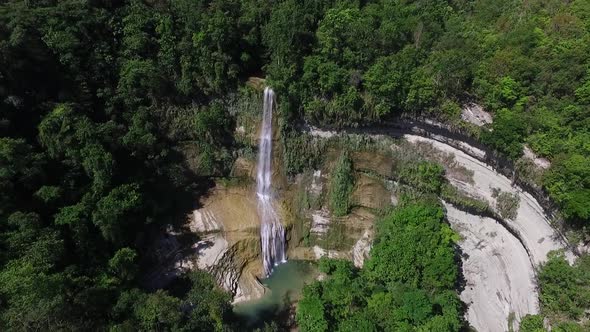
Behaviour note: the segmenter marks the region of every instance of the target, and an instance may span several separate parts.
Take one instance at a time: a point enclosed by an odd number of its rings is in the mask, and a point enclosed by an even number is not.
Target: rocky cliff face
[[[257,277],[262,274],[262,268],[260,260],[259,224],[256,209],[256,200],[249,187],[238,187],[220,188],[213,190],[208,197],[203,200],[203,207],[195,211],[190,218],[190,229],[201,236],[201,240],[195,245],[195,250],[197,266],[210,272],[216,279],[221,286],[232,293],[236,301],[240,301],[258,297],[264,293],[264,289],[258,281]]]
[[[201,203],[202,207],[194,211],[189,219],[190,229],[202,238],[195,246],[196,252],[195,259],[199,268],[209,271],[216,279],[221,286],[233,294],[235,303],[260,297],[266,291],[259,280],[263,275],[260,240],[260,220],[255,193],[256,171],[256,156],[251,154],[238,157],[232,167],[231,178],[218,184]],[[279,134],[276,129],[273,133],[273,186],[276,191],[276,210],[280,214],[287,233],[287,240],[296,242],[300,235],[300,228],[294,227],[290,209],[283,198],[288,189],[288,183],[281,166],[281,149],[279,145]],[[256,117],[245,114],[241,119],[236,130],[236,135],[243,144],[255,150],[259,133]]]
[[[377,153],[356,153],[351,156],[357,180],[350,198],[353,207],[351,213],[343,217],[334,217],[327,207],[326,199],[329,190],[328,186],[334,159],[329,156],[340,154],[338,147],[329,151],[321,168],[313,172],[300,174],[288,181],[280,166],[273,176],[276,177],[276,207],[287,232],[288,259],[316,260],[324,256],[351,260],[360,268],[368,256],[373,236],[373,224],[376,217],[376,212],[389,206],[395,201],[389,178],[393,161]],[[202,207],[190,215],[190,229],[202,238],[195,246],[197,266],[211,272],[222,286],[233,294],[236,302],[257,298],[265,292],[258,279],[263,277],[260,253],[260,224],[254,191],[256,164],[252,158],[240,157],[233,165],[233,182],[221,184],[201,201]],[[276,163],[280,163],[280,157],[275,157]]]

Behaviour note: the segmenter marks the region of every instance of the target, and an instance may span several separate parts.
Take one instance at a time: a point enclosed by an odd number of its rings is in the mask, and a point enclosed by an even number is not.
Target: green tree
[[[371,252],[371,258],[366,263],[365,273],[368,279],[374,282],[385,283],[401,283],[425,289],[452,289],[456,281],[457,271],[454,261],[454,253],[452,247],[452,239],[447,236],[448,226],[442,222],[444,214],[439,207],[421,203],[397,209],[380,222],[378,228],[378,234]]]
[[[349,261],[322,259],[319,265],[320,271],[326,275],[324,281],[312,283],[304,288],[303,297],[299,304],[297,315],[297,321],[300,327],[306,331],[328,330],[351,331],[357,329],[369,331],[459,331],[462,326],[462,305],[454,288],[457,277],[457,268],[448,227],[443,221],[443,214],[441,208],[422,202],[397,208],[380,222],[374,245],[371,251],[371,257],[360,272]]]
[[[372,36],[370,29],[371,23],[368,17],[363,15],[358,8],[344,6],[329,9],[320,23],[316,33],[318,41],[320,53],[332,60],[349,67],[366,63],[370,59],[372,50],[370,48]]]
[[[117,90],[121,98],[130,107],[135,107],[147,104],[151,101],[150,98],[156,98],[155,94],[159,90],[160,84],[156,64],[150,59],[145,60],[133,59],[126,62],[122,67],[120,74],[119,82]]]
[[[117,278],[123,282],[128,282],[135,278],[138,268],[136,262],[137,254],[134,249],[128,248],[122,248],[117,251],[114,256],[110,259],[108,264],[110,272],[114,274]]]
[[[184,300],[185,305],[190,309],[187,319],[186,328],[195,331],[225,331],[229,328],[231,320],[232,308],[230,302],[232,297],[228,293],[220,289],[213,278],[209,274],[199,271],[194,271],[189,273],[188,277],[191,287]]]
[[[369,315],[362,311],[356,312],[348,318],[344,320],[339,324],[338,331],[343,332],[355,332],[359,331],[368,332],[374,332],[379,331],[378,327]]]
[[[581,326],[574,322],[561,322],[552,327],[552,331],[559,332],[580,332],[584,331],[584,327]]]
[[[100,230],[105,239],[116,242],[120,242],[126,235],[124,231],[129,220],[126,219],[132,216],[129,213],[137,211],[141,203],[141,195],[137,184],[126,184],[115,188],[107,195],[98,201],[96,209],[92,215],[93,222]]]
[[[180,306],[181,302],[179,299],[169,295],[164,291],[160,290],[154,293],[144,296],[139,303],[135,304],[134,312],[142,331],[174,330],[180,327],[182,315]]]
[[[29,330],[33,329],[44,330],[51,330],[71,328],[68,323],[76,318],[69,318],[68,305],[66,297],[64,275],[52,273],[45,267],[38,267],[26,259],[14,260],[5,265],[0,275],[0,290],[7,306],[2,313],[2,321],[9,330]],[[45,252],[38,255],[49,254]]]
[[[588,257],[581,258],[574,266],[570,266],[563,255],[559,253],[552,253],[549,257],[548,261],[542,266],[538,277],[540,286],[540,300],[543,311],[550,315],[564,315],[575,320],[581,316],[585,308],[590,307],[590,295],[586,286],[590,281],[588,273]]]
[[[400,71],[397,65],[395,57],[392,56],[379,58],[373,66],[369,68],[364,77],[366,90],[373,95],[376,100],[374,107],[375,118],[379,118],[391,113],[393,109],[401,107],[401,103],[405,100],[404,87],[405,81],[405,77],[404,73]]]
[[[38,178],[43,174],[42,168],[43,164],[41,157],[33,152],[31,146],[21,139],[17,139],[2,137],[0,140],[0,188],[4,194],[0,198],[0,216],[6,216],[24,202],[14,201],[22,188],[32,189],[36,183]]]
[[[549,192],[554,199],[561,204],[564,215],[569,218],[580,220],[588,220],[590,217],[590,207],[586,204],[588,196],[590,193],[590,185],[589,178],[590,174],[589,159],[579,154],[573,154],[568,156],[562,155],[556,159],[550,170],[545,175],[544,182]]]
[[[329,326],[324,313],[325,309],[319,293],[320,289],[319,285],[312,285],[305,287],[303,291],[303,299],[299,302],[297,310],[297,321],[300,329],[304,332],[310,331],[317,332],[328,331]]]
[[[442,166],[438,164],[424,161],[416,164],[413,164],[407,167],[403,167],[399,172],[399,177],[405,182],[425,192],[440,193],[444,180],[444,170]]]
[[[331,175],[330,184],[330,205],[332,212],[335,216],[343,216],[349,213],[350,205],[350,195],[354,187],[354,177],[352,163],[346,152],[343,152],[337,160]]]
[[[483,131],[481,138],[487,144],[511,158],[515,159],[522,155],[524,138],[526,133],[526,127],[523,117],[516,112],[506,109],[502,109],[497,113],[492,126],[492,131]]]

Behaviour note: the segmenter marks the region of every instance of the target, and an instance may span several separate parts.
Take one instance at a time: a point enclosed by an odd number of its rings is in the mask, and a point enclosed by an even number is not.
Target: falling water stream
[[[257,190],[258,208],[261,219],[261,241],[264,271],[267,277],[271,274],[274,266],[286,262],[285,247],[285,231],[274,208],[272,190],[272,140],[273,136],[272,123],[272,113],[274,108],[275,98],[274,91],[267,87],[264,91],[263,113],[262,128],[260,136],[259,149],[259,156],[257,172]]]

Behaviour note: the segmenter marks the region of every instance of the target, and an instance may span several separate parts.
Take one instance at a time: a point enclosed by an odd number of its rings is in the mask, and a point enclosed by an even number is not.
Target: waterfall
[[[275,100],[274,91],[267,87],[264,91],[263,113],[262,128],[260,136],[259,149],[259,156],[257,172],[257,191],[258,207],[261,220],[261,241],[263,261],[263,265],[266,276],[270,275],[274,266],[286,261],[285,248],[285,231],[274,208],[271,186],[272,172],[272,140],[273,136],[272,127],[272,114]]]

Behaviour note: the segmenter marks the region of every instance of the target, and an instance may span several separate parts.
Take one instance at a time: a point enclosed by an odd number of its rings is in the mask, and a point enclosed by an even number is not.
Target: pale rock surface
[[[369,253],[371,250],[371,246],[373,239],[373,234],[372,229],[366,229],[361,237],[357,240],[352,248],[348,251],[332,250],[328,250],[316,245],[312,249],[314,255],[314,259],[319,259],[323,257],[352,260],[355,266],[359,268],[363,267],[365,260],[369,257]]]
[[[316,137],[325,138],[330,138],[335,136],[338,135],[337,131],[335,131],[323,130],[316,127],[311,126],[308,128],[311,135]]]
[[[368,258],[372,243],[372,232],[369,230],[365,230],[365,231],[359,240],[355,244],[352,249],[351,255],[352,253],[353,262],[356,267],[360,268],[364,265],[364,261]]]
[[[309,192],[317,196],[321,194],[323,189],[322,174],[321,170],[315,170],[313,174],[311,186]]]
[[[315,259],[318,260],[323,257],[326,257],[336,259],[348,259],[349,255],[346,253],[336,250],[330,250],[324,249],[317,245],[312,248],[313,252],[315,255]]]
[[[532,160],[534,164],[540,168],[544,169],[548,169],[551,165],[551,163],[548,159],[539,157],[526,145],[525,145],[523,149],[523,153],[525,158]]]
[[[549,222],[543,209],[533,196],[514,186],[510,180],[479,160],[444,142],[456,144],[478,158],[483,159],[486,155],[485,151],[474,147],[464,142],[451,140],[442,136],[433,135],[429,138],[415,135],[403,135],[406,140],[413,143],[428,143],[442,152],[452,155],[454,165],[463,167],[473,173],[472,180],[468,181],[450,171],[446,175],[452,184],[471,196],[487,201],[491,207],[496,206],[496,200],[493,196],[494,189],[519,195],[520,203],[515,220],[506,222],[510,231],[492,219],[477,217],[447,206],[447,217],[452,225],[463,237],[460,245],[465,255],[462,259],[464,263],[463,269],[467,283],[465,290],[461,293],[461,297],[469,306],[466,319],[479,331],[508,331],[508,314],[515,312],[515,318],[519,319],[528,313],[537,313],[539,309],[537,297],[535,268],[546,261],[548,252],[563,249],[571,263],[574,259],[572,252],[567,249],[567,244]],[[332,137],[337,133],[311,128],[311,134],[320,137]],[[482,124],[488,121],[484,114],[479,120]],[[319,255],[326,252],[317,250]],[[370,135],[377,139],[379,135]]]
[[[312,220],[310,232],[313,234],[320,235],[327,233],[330,223],[329,212],[324,210],[319,210],[312,213]]]
[[[196,267],[209,271],[215,278],[220,286],[232,293],[234,297],[234,303],[260,297],[265,292],[264,288],[258,281],[257,277],[262,271],[259,255],[260,247],[258,234],[259,230],[259,225],[256,207],[256,200],[247,188],[214,189],[203,203],[203,207],[194,211],[189,217],[189,227],[191,231],[200,235],[201,240],[192,246],[196,259]]]
[[[222,231],[221,227],[215,219],[214,214],[213,216],[212,212],[208,209],[193,210],[193,217],[189,223],[189,227],[192,232],[201,232],[205,233],[215,231]]]
[[[515,220],[510,222],[510,227],[519,234],[532,257],[532,261],[537,265],[546,261],[548,252],[553,250],[566,249],[566,244],[562,238],[550,224],[542,208],[532,195],[512,185],[511,180],[497,172],[490,166],[454,147],[440,141],[451,141],[445,137],[434,135],[430,138],[408,134],[403,137],[408,141],[414,143],[422,142],[432,144],[436,149],[453,155],[455,163],[473,172],[473,183],[469,183],[450,176],[449,181],[463,191],[475,197],[484,199],[489,202],[491,207],[496,206],[496,201],[493,195],[493,189],[496,188],[502,191],[517,194],[520,199],[520,203]],[[487,153],[464,142],[453,141],[457,144],[479,158],[484,158]],[[320,137],[333,136],[337,132],[325,131],[315,128],[311,128],[311,134]],[[571,262],[575,258],[570,250],[566,250],[566,255]],[[370,135],[376,139],[381,135]]]
[[[192,246],[197,254],[197,266],[201,269],[207,269],[214,266],[221,258],[228,248],[228,243],[220,233],[211,234],[205,235],[202,239]]]
[[[453,229],[461,235],[462,240],[458,243],[463,253],[462,261],[463,274],[466,281],[465,289],[461,292],[460,297],[467,305],[466,319],[478,332],[508,331],[508,317],[513,312],[515,316],[514,328],[518,327],[518,321],[527,314],[535,314],[539,312],[538,294],[535,284],[535,272],[526,251],[519,240],[493,219],[471,215],[445,203],[446,216]]]
[[[488,201],[492,207],[496,206],[496,201],[493,195],[493,189],[497,188],[504,192],[517,194],[520,199],[520,203],[515,220],[509,222],[509,226],[518,233],[531,256],[534,264],[538,265],[546,261],[548,253],[553,250],[566,249],[566,245],[560,236],[551,226],[542,208],[532,195],[512,185],[510,179],[498,173],[490,166],[449,145],[430,139],[413,135],[404,135],[409,142],[428,142],[438,149],[454,154],[456,162],[469,170],[473,171],[473,183],[466,183],[453,178],[449,178],[450,182],[468,194]],[[570,251],[566,251],[566,255],[573,261],[573,255]]]
[[[491,114],[483,110],[482,106],[475,103],[469,103],[464,105],[462,109],[461,118],[465,121],[473,124],[477,126],[481,126],[492,123],[493,121]]]

